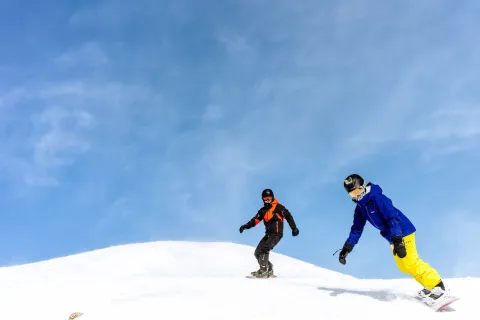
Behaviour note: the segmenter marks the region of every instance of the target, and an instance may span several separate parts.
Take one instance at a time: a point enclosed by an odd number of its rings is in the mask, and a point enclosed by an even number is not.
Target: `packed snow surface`
[[[479,278],[446,279],[447,284],[461,299],[453,304],[450,312],[437,313],[410,298],[420,287],[413,279],[371,280],[359,279],[272,252],[271,257],[278,279],[246,279],[246,275],[257,268],[252,247],[229,243],[175,242],[168,241],[125,245],[113,247],[31,264],[0,268],[0,319],[11,320],[67,320],[70,314],[77,312],[83,313],[77,320],[131,320],[152,319],[241,320],[344,319],[392,320],[397,319],[476,319],[475,294],[480,284]]]

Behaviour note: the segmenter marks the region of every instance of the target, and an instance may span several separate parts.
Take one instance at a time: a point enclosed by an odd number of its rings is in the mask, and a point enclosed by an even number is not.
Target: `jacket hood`
[[[370,192],[368,193],[375,195],[382,194],[383,190],[382,189],[379,185],[369,183],[370,188]]]
[[[363,204],[367,202],[370,198],[370,197],[382,194],[383,191],[381,187],[378,185],[370,183],[368,183],[367,186],[367,192],[363,197],[362,199],[357,202]]]

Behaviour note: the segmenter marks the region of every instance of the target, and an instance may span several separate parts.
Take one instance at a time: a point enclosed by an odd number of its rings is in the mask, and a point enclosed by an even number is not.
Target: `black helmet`
[[[262,199],[266,197],[270,197],[268,196],[274,197],[274,194],[272,190],[270,189],[266,189],[262,191]]]
[[[365,186],[365,182],[363,178],[360,175],[356,174],[350,174],[344,181],[344,187],[347,193],[349,193],[354,190]]]

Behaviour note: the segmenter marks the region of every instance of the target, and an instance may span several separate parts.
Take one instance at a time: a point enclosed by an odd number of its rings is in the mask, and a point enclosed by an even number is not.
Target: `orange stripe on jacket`
[[[277,199],[274,199],[271,203],[272,205],[270,209],[265,213],[264,217],[264,221],[267,222],[273,218],[273,213],[275,209],[278,204],[278,203]],[[277,215],[278,217],[278,214]]]

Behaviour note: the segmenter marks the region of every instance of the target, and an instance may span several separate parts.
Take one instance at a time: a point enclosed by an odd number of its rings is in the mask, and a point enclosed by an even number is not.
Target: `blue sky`
[[[385,192],[416,225],[419,254],[446,277],[479,276],[480,259],[476,255],[480,225],[477,165],[480,160],[480,45],[477,40],[480,23],[474,13],[480,9],[477,1],[404,1],[396,3],[381,1],[289,1],[285,0],[171,1],[31,1],[5,0],[0,3],[0,180],[1,184],[0,265],[10,265],[41,260],[123,243],[164,240],[226,241],[255,245],[264,233],[262,225],[240,235],[237,228],[251,218],[261,205],[260,190],[272,187],[279,200],[292,211],[301,233],[296,239],[288,232],[275,251],[359,277],[376,278],[404,277],[395,266],[386,241],[370,225],[344,267],[332,255],[348,237],[354,206],[343,189],[343,179],[353,171],[382,186]]]

